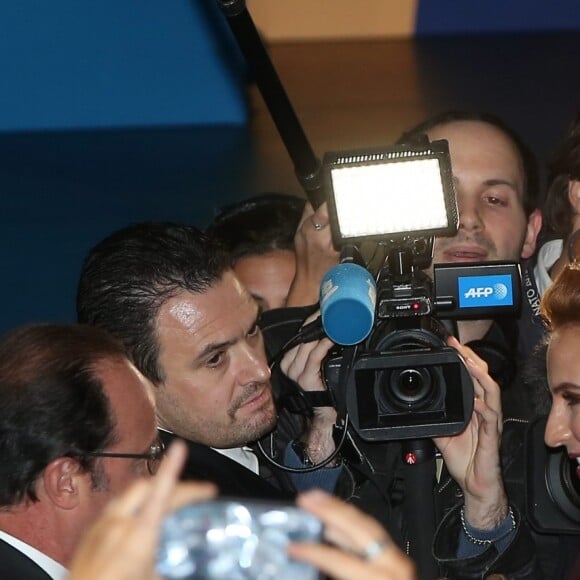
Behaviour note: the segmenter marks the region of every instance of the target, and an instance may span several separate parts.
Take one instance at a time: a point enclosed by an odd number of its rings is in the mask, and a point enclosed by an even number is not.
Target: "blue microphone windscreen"
[[[351,345],[359,343],[367,337],[373,328],[376,297],[376,284],[370,272],[361,266],[350,263],[343,263],[331,269],[323,278],[320,293],[321,314],[323,327],[328,337],[339,345]]]
[[[328,337],[337,344],[345,346],[349,346],[359,343],[367,337],[372,329],[374,318],[370,313],[367,307],[355,300],[344,299],[336,302],[327,308],[323,317],[323,327]]]

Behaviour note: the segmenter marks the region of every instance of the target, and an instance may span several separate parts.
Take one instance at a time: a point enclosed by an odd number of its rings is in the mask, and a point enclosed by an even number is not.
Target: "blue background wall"
[[[2,80],[0,95],[0,130],[29,130],[98,127],[200,124],[243,124],[247,119],[240,57],[216,2],[205,0],[102,0],[95,2],[72,0],[4,0],[0,5],[0,68]]]
[[[132,222],[166,220],[205,226],[220,204],[247,195],[243,188],[251,162],[251,144],[245,127],[220,126],[184,128],[0,134],[0,264],[2,269],[0,331],[22,323],[56,320],[74,321],[76,286],[83,258],[91,247],[111,232]]]
[[[245,93],[245,65],[222,14],[214,0],[102,0],[93,3],[74,0],[22,0],[0,2],[0,262],[2,269],[0,331],[22,323],[52,320],[73,321],[76,285],[82,261],[90,247],[112,231],[131,222],[154,220],[184,221],[204,227],[220,204],[243,196],[253,149],[247,127],[248,114]]]

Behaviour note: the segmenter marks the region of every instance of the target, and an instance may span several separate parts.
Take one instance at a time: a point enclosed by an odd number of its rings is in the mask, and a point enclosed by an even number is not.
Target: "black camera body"
[[[526,487],[526,506],[528,518],[533,528],[540,533],[575,534],[580,534],[580,479],[576,476],[577,462],[570,459],[567,454],[565,449],[552,449],[547,447],[544,442],[544,435],[546,424],[546,418],[542,418],[533,422],[527,431],[526,452],[526,472],[527,476]]]
[[[418,340],[425,338],[403,331],[393,331],[389,338],[401,339],[407,345],[401,350],[382,350],[362,354],[355,362],[346,384],[345,401],[351,423],[362,438],[368,441],[387,441],[451,435],[459,433],[465,428],[473,410],[473,389],[470,377],[461,359],[455,350],[444,346],[442,340],[439,346],[423,347]],[[339,356],[328,360],[325,369],[327,384],[336,397],[341,397],[336,391],[344,358]],[[438,342],[437,337],[433,335],[434,342]]]
[[[345,348],[327,360],[324,369],[325,380],[339,407],[347,412],[351,423],[362,439],[375,442],[456,435],[464,430],[472,416],[474,395],[472,380],[462,358],[456,350],[447,346],[445,340],[449,333],[442,319],[458,320],[472,318],[494,318],[501,315],[517,315],[520,302],[520,272],[517,263],[439,264],[434,266],[434,282],[420,269],[415,266],[411,247],[417,246],[414,239],[412,244],[402,243],[395,245],[378,277],[375,323],[369,337],[362,343],[354,347]],[[425,247],[433,247],[428,241]]]

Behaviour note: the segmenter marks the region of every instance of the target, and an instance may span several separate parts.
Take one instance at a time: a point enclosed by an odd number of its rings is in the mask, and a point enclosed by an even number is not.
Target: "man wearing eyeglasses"
[[[128,360],[121,345],[102,330],[80,325],[50,325],[25,326],[8,334],[0,344],[0,579],[5,580],[61,580],[67,576],[67,566],[84,530],[95,520],[112,496],[123,490],[135,479],[155,472],[162,455],[162,446],[158,443],[154,410],[142,376]]]

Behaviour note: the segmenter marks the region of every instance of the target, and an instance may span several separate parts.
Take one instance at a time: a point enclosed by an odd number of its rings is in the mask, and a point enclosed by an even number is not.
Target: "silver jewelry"
[[[386,550],[392,545],[392,542],[388,540],[377,540],[369,542],[362,550],[362,555],[365,560],[370,561],[374,560],[382,554]]]
[[[319,231],[320,230],[324,227],[323,225],[318,223],[314,221],[313,220],[313,225],[315,230]]]
[[[479,539],[473,536],[468,529],[465,518],[464,509],[463,505],[460,511],[460,517],[463,531],[470,542],[476,545],[485,546],[492,544],[500,540],[505,537],[514,530],[517,526],[514,514],[511,506],[508,506],[509,509],[508,514],[511,520],[511,525],[510,529],[499,537],[491,539]]]

